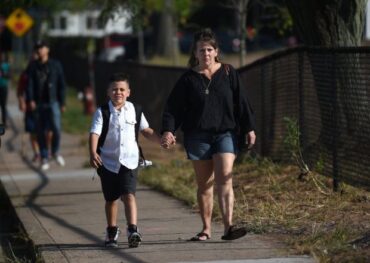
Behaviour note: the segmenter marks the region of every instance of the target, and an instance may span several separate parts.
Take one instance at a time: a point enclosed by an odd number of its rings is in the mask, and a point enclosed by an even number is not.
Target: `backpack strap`
[[[100,154],[100,149],[104,144],[108,132],[109,124],[110,112],[108,104],[104,104],[101,108],[102,115],[103,121],[103,125],[101,134],[99,137],[97,149],[97,153]],[[138,142],[138,138],[139,132],[142,113],[142,106],[138,104],[134,104],[135,112],[136,116],[135,133],[135,138],[138,145],[139,151],[139,161],[142,162],[146,159],[145,158],[143,154],[143,152]]]
[[[108,103],[101,106],[101,110],[102,114],[103,122],[102,132],[99,137],[97,149],[97,153],[100,154],[100,149],[104,144],[108,132],[109,124],[110,112]]]
[[[138,104],[134,103],[133,102],[134,106],[136,115],[135,134],[135,137],[137,142],[138,142],[138,138],[140,126],[141,119],[142,113],[142,106]]]
[[[139,144],[138,138],[139,134],[140,125],[142,113],[142,106],[139,104],[134,103],[135,110],[136,116],[135,132],[135,136],[136,140],[139,150],[139,164],[144,164],[142,165],[146,166],[145,162],[145,158],[141,147]]]

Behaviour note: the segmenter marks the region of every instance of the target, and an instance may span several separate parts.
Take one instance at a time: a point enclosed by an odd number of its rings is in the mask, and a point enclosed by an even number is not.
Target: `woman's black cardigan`
[[[244,133],[255,130],[255,123],[253,111],[247,98],[245,89],[241,84],[240,78],[236,70],[231,65],[224,64],[213,74],[210,84],[208,78],[203,74],[198,73],[191,69],[187,70],[179,79],[175,85],[169,96],[163,113],[161,133],[168,131],[174,133],[180,126],[184,133],[196,131],[204,131],[216,133],[221,133],[227,131],[240,131]],[[205,94],[208,85],[209,94]]]

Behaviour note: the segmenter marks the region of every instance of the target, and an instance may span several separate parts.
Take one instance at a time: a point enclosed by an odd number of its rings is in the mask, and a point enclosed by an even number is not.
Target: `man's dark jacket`
[[[40,61],[34,61],[30,67],[28,86],[26,90],[26,98],[27,102],[35,101],[37,105],[42,103],[49,104],[56,102],[58,102],[60,106],[65,106],[65,84],[63,70],[61,65],[59,61],[51,59],[47,60],[46,64],[42,64]],[[41,101],[42,93],[44,88],[48,89],[48,102]],[[45,68],[47,68],[47,77],[43,79],[41,76],[45,73]]]

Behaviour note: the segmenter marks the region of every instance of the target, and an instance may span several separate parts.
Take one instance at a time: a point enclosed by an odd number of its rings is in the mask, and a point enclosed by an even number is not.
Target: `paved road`
[[[38,248],[45,262],[197,262],[272,263],[295,262],[299,263],[314,262],[312,258],[304,256],[296,256],[280,241],[264,235],[249,235],[237,241],[229,242],[220,240],[222,228],[219,224],[214,223],[214,232],[211,240],[204,242],[187,242],[189,238],[200,229],[200,220],[198,215],[178,201],[140,185],[137,193],[139,213],[139,226],[144,238],[142,245],[135,249],[128,249],[124,225],[123,207],[120,208],[120,224],[122,231],[118,249],[107,249],[102,246],[105,232],[104,202],[100,189],[99,177],[93,178],[94,170],[82,168],[87,159],[86,152],[78,136],[63,134],[62,153],[65,157],[67,165],[63,169],[52,162],[50,171],[42,172],[30,160],[28,141],[22,131],[22,115],[17,109],[13,92],[11,92],[9,107],[12,122],[3,139],[3,146],[0,152],[0,178],[27,233]]]

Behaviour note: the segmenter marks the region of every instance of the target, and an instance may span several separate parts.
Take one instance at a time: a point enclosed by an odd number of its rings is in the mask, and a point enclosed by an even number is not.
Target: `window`
[[[86,28],[89,29],[94,29],[95,27],[94,18],[92,17],[87,17],[86,24]]]
[[[59,23],[60,21],[60,29],[66,29],[67,27],[67,18],[63,16],[61,16],[60,19]]]
[[[49,25],[50,29],[55,29],[56,28],[55,23],[54,17],[53,19],[52,17],[49,21]]]
[[[99,22],[98,18],[90,16],[88,18],[87,16],[86,23],[86,28],[89,29],[103,29],[103,27],[102,23]]]

